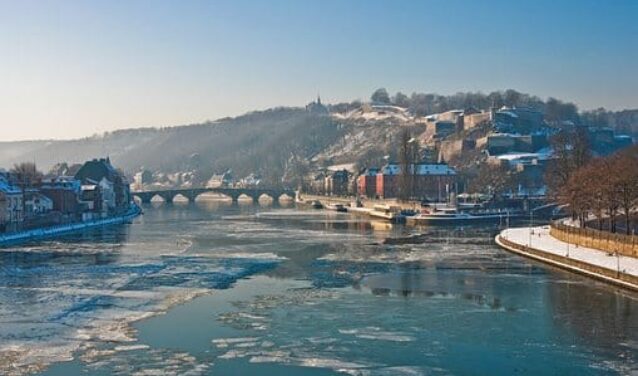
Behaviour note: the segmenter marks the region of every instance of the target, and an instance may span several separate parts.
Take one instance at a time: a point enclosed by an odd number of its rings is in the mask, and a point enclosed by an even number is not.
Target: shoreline
[[[72,223],[63,225],[46,227],[13,233],[6,235],[0,235],[0,247],[25,243],[27,242],[50,238],[60,235],[64,235],[98,227],[121,224],[133,219],[142,214],[141,208],[136,204],[126,213],[118,216],[84,222]]]
[[[638,274],[634,270],[638,264],[638,259],[632,259],[622,256],[618,258],[610,255],[603,251],[585,248],[566,243],[554,238],[548,240],[543,238],[550,236],[548,231],[543,227],[536,227],[532,229],[538,234],[530,238],[541,244],[535,245],[533,240],[531,245],[521,239],[521,235],[529,234],[530,227],[502,230],[495,238],[496,244],[506,250],[519,255],[572,272],[602,281],[638,293]],[[557,247],[568,249],[566,253],[559,251]],[[618,268],[610,268],[610,262],[618,265]],[[620,261],[622,257],[624,269],[620,270]],[[575,248],[571,248],[571,258],[569,249],[570,245]],[[541,243],[542,239],[546,242]]]

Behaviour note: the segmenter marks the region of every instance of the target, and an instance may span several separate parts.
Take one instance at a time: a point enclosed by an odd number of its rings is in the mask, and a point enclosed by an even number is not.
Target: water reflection
[[[576,336],[580,342],[594,344],[598,347],[612,349],[619,343],[631,343],[634,358],[638,358],[638,307],[635,296],[606,285],[595,285],[591,283],[582,283],[580,278],[564,275],[564,279],[547,284],[547,306],[552,318],[552,324],[561,335]]]
[[[517,308],[513,306],[504,307],[501,299],[498,295],[498,290],[490,280],[475,276],[468,276],[449,278],[434,275],[423,270],[404,270],[398,273],[372,276],[362,281],[361,286],[363,290],[368,290],[372,294],[378,296],[424,299],[431,298],[464,300],[478,306],[485,307],[496,310],[503,309],[514,312]]]

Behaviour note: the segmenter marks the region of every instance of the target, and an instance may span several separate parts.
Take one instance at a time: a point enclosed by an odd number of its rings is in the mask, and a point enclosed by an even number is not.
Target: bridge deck
[[[166,202],[172,202],[176,195],[181,195],[192,202],[200,195],[206,193],[217,193],[231,197],[233,201],[237,201],[241,195],[245,195],[256,201],[263,195],[267,195],[276,200],[277,200],[283,195],[287,195],[291,197],[295,197],[295,192],[291,190],[283,189],[238,188],[233,188],[220,187],[216,188],[198,188],[176,189],[153,190],[143,191],[138,191],[130,192],[132,196],[137,197],[144,203],[150,203],[155,196],[159,196]]]

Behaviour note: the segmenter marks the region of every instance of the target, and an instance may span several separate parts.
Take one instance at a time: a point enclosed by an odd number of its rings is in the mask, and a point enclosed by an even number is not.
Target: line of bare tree
[[[10,172],[13,174],[15,180],[13,183],[19,186],[22,193],[22,212],[26,214],[26,192],[31,189],[40,185],[42,181],[43,175],[37,168],[35,162],[24,162],[14,165]]]
[[[628,235],[631,231],[632,215],[636,212],[638,201],[638,145],[609,156],[592,159],[587,163],[571,172],[557,192],[559,202],[569,206],[574,219],[578,219],[582,226],[587,226],[588,220],[593,214],[595,218],[594,222],[600,231],[608,224],[608,229],[612,232],[617,232],[617,217],[624,216],[624,230]]]

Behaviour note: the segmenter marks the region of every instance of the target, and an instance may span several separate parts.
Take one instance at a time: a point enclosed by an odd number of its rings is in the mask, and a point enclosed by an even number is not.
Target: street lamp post
[[[529,238],[529,245],[531,248],[532,244],[533,226],[533,212],[530,207],[530,221]]]
[[[618,250],[615,250],[616,257],[617,261],[617,278],[620,278],[620,263],[619,254]]]
[[[567,250],[566,257],[569,258],[569,244],[570,246],[569,240],[569,236],[570,232],[568,229],[567,234]]]

